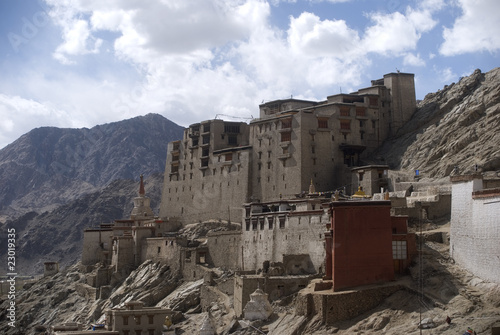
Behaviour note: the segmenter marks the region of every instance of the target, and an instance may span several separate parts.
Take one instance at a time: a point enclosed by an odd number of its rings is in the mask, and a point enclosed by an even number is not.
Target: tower
[[[145,191],[143,179],[143,174],[140,177],[140,184],[139,188],[138,197],[133,198],[134,207],[131,213],[131,219],[135,220],[154,219],[154,214],[150,206],[150,198],[145,196]]]

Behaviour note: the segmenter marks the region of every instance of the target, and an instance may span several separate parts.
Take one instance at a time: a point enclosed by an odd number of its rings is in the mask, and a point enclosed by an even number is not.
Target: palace
[[[356,190],[358,185],[351,186],[351,168],[362,165],[363,159],[381,144],[390,134],[395,134],[414,113],[416,106],[414,75],[400,72],[387,74],[381,79],[373,80],[371,86],[350,94],[329,95],[326,100],[318,102],[294,99],[277,100],[260,104],[260,117],[247,124],[243,122],[229,122],[215,119],[193,124],[185,129],[183,139],[169,143],[160,217],[180,217],[184,224],[211,219],[240,220],[242,203],[276,201],[283,197],[290,198],[307,190],[311,182],[318,192],[332,192],[339,188],[345,188],[348,193]]]

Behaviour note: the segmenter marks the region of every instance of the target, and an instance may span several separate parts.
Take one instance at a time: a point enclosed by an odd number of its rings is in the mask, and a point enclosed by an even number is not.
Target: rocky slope
[[[470,326],[479,334],[489,334],[492,326],[500,320],[500,287],[487,283],[471,275],[453,263],[449,256],[445,228],[440,231],[424,233],[422,261],[418,260],[411,269],[411,274],[400,278],[399,283],[407,288],[396,292],[375,308],[351,320],[339,322],[327,326],[322,324],[318,316],[307,317],[296,315],[294,309],[294,294],[273,303],[274,314],[265,322],[237,320],[232,307],[232,296],[223,293],[201,280],[194,282],[182,282],[177,273],[172,273],[167,266],[147,260],[124,280],[116,282],[108,299],[91,299],[85,291],[85,275],[79,271],[77,266],[70,267],[53,276],[45,277],[18,293],[16,328],[10,328],[6,321],[8,301],[0,301],[0,333],[9,335],[34,333],[35,329],[43,329],[65,322],[80,322],[85,325],[102,320],[104,310],[131,300],[141,300],[148,306],[168,307],[175,311],[173,321],[178,334],[197,334],[204,319],[209,315],[218,334],[255,335],[266,333],[271,335],[374,334],[419,334],[418,326],[420,318],[428,320],[429,329],[424,333],[461,334]],[[233,275],[214,268],[215,279]],[[203,290],[209,290],[218,298],[209,299],[203,296]],[[452,319],[450,325],[445,321],[448,316]],[[422,293],[418,290],[422,282],[424,288]],[[445,236],[442,241],[435,236]]]
[[[17,254],[17,270],[20,275],[34,275],[43,273],[43,263],[49,261],[58,261],[61,267],[74,264],[80,259],[81,255],[83,236],[83,229],[118,219],[129,217],[133,207],[132,199],[136,196],[139,189],[139,180],[115,180],[101,190],[90,193],[59,207],[52,211],[40,214],[30,212],[16,219],[0,225],[1,237],[5,241],[5,235],[8,227],[15,227],[17,236],[16,244]],[[158,214],[161,198],[161,191],[163,184],[163,174],[158,173],[150,176],[145,181],[146,194],[151,200],[151,205],[154,213]],[[7,273],[5,267],[7,263],[3,261],[0,265],[0,273]],[[3,260],[8,249],[0,248],[0,256]]]
[[[97,126],[90,129],[63,129],[51,127],[45,127],[34,129],[0,151],[0,223],[31,211],[41,212],[55,208],[88,193],[99,190],[112,181],[118,179],[137,179],[141,173],[147,177],[153,173],[163,173],[166,160],[166,143],[182,137],[182,128],[158,114],[150,114],[126,120]]]
[[[435,93],[430,93],[419,103],[418,108],[412,118],[401,130],[398,135],[386,141],[376,155],[380,162],[389,163],[392,168],[412,171],[419,169],[425,177],[434,178],[446,177],[455,172],[466,173],[474,172],[476,163],[479,171],[500,171],[500,103],[500,67],[486,73],[476,70],[472,75],[463,78],[457,83],[452,84]]]

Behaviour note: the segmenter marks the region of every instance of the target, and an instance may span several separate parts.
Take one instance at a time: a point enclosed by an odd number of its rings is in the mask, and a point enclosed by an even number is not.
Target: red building
[[[334,201],[330,205],[331,224],[328,231],[325,235],[326,245],[326,279],[331,279],[333,283],[333,290],[337,291],[342,289],[394,280],[395,273],[403,272],[410,263],[413,256],[416,252],[416,243],[414,234],[407,234],[407,217],[391,217],[390,213],[391,205],[390,201]]]

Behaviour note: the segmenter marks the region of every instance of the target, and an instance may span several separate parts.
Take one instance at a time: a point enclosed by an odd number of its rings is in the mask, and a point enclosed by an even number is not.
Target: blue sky
[[[225,114],[230,119],[257,117],[260,102],[290,97],[319,100],[336,93],[353,91],[370,85],[370,80],[381,78],[384,74],[398,70],[415,74],[417,100],[469,74],[478,68],[486,72],[500,65],[500,3],[496,0],[295,0],[108,0],[1,0],[0,8],[0,149],[33,128],[43,126],[72,127],[89,127],[149,113],[158,113],[183,126]]]

